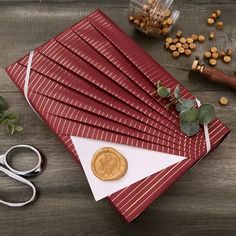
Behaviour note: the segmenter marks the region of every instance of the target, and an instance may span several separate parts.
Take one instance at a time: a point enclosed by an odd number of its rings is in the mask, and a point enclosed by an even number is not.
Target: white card
[[[78,155],[89,183],[91,189],[95,199],[97,201],[114,193],[134,183],[168,167],[181,161],[187,157],[185,157],[163,153],[146,149],[139,148],[127,145],[115,143],[92,139],[71,136],[71,138]],[[111,147],[115,149],[123,155],[127,159],[128,165],[128,169],[125,175],[121,179],[110,181],[104,181],[97,178],[93,173],[91,167],[91,163],[93,156],[95,152],[104,147]]]

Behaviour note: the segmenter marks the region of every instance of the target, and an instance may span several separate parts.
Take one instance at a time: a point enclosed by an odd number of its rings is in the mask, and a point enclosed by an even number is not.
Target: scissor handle
[[[4,167],[0,166],[0,171],[4,172],[5,174],[14,179],[20,182],[29,186],[32,190],[32,195],[30,199],[24,202],[16,203],[8,202],[1,199],[0,198],[0,203],[1,203],[8,206],[13,207],[20,207],[28,204],[34,201],[36,197],[36,189],[34,185],[31,182],[20,176],[7,169]]]
[[[2,155],[0,163],[4,165],[7,169],[17,175],[25,177],[31,177],[36,175],[42,172],[44,168],[45,162],[45,161],[38,150],[32,146],[28,145],[17,145],[12,147],[3,155]],[[38,162],[35,167],[29,170],[23,171],[17,170],[11,167],[12,166],[8,163],[8,159],[12,151],[18,149],[23,149],[28,149],[32,151],[37,155],[38,161]]]

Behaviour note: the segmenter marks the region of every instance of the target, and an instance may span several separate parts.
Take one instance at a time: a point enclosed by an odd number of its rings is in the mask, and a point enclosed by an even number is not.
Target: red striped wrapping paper
[[[125,219],[130,222],[134,219],[187,170],[203,157],[207,153],[203,129],[194,137],[187,137],[179,131],[178,114],[174,111],[164,109],[167,101],[152,95],[155,90],[155,84],[159,79],[166,86],[173,88],[179,83],[116,25],[100,11],[97,10],[76,24],[35,50],[31,68],[28,96],[30,102],[39,115],[56,134],[72,154],[75,159],[80,161],[70,138],[71,135],[97,139],[125,144],[187,157],[188,158],[107,197]],[[9,66],[6,70],[11,78],[23,93],[28,59],[28,55]],[[212,151],[229,132],[228,128],[219,120],[215,119],[209,126],[209,133]],[[181,86],[181,93],[184,98],[195,98],[189,91]]]

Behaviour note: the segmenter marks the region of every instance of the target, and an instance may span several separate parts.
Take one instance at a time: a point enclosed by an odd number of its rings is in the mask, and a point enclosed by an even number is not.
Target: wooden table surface
[[[32,180],[40,191],[40,196],[34,204],[20,209],[14,209],[0,205],[0,235],[36,235],[147,235],[198,236],[205,235],[210,236],[223,235],[236,236],[236,92],[223,86],[207,82],[199,76],[189,76],[189,70],[193,57],[173,59],[169,53],[163,49],[163,41],[149,38],[136,31],[127,24],[127,11],[128,1],[124,0],[116,1],[102,0],[75,1],[71,0],[19,1],[0,1],[0,94],[8,100],[11,111],[18,113],[20,122],[24,127],[24,131],[13,136],[8,135],[4,127],[0,127],[0,154],[13,145],[23,143],[34,145],[44,153],[47,159],[47,167],[43,174]],[[101,9],[147,51],[185,86],[202,101],[215,104],[217,115],[232,131],[223,143],[211,154],[188,172],[131,224],[126,224],[105,199],[95,203],[83,172],[56,137],[40,120],[31,110],[27,103],[16,87],[9,79],[4,69],[7,65],[60,32],[97,8]],[[175,3],[181,11],[181,16],[176,29],[181,29],[186,36],[193,33],[207,35],[210,29],[206,25],[206,20],[213,10],[221,9],[223,13],[222,19],[225,24],[224,30],[219,33],[216,42],[217,47],[223,49],[227,47],[236,48],[236,0],[195,0],[187,1],[176,0]],[[22,200],[27,198],[29,190],[16,182],[9,179],[0,173],[0,197],[15,200]],[[219,63],[218,68],[232,74],[236,71],[235,58],[229,66]],[[198,47],[196,55],[201,56],[210,45],[208,41]],[[229,105],[223,107],[218,104],[218,100],[222,95],[229,98]],[[19,165],[31,164],[26,158]]]

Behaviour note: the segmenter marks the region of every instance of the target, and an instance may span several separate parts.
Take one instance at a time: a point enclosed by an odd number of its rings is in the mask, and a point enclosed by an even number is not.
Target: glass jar
[[[128,15],[130,23],[134,25],[137,29],[146,34],[153,37],[158,37],[162,35],[166,35],[172,30],[176,23],[179,17],[180,13],[178,10],[174,9],[172,4],[174,0],[130,0]]]

